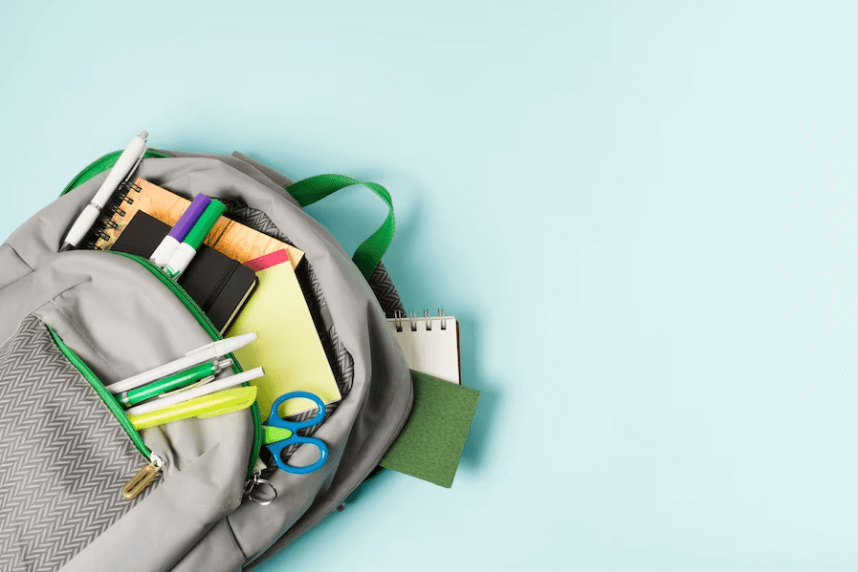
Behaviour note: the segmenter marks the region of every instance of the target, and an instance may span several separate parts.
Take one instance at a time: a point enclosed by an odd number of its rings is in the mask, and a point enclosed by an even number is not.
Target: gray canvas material
[[[235,570],[249,562],[256,563],[287,544],[333,510],[371,472],[400,431],[410,410],[412,394],[410,375],[401,354],[386,325],[385,315],[370,286],[336,240],[277,185],[287,179],[240,156],[183,156],[143,160],[137,175],[191,199],[198,191],[261,212],[304,253],[324,301],[324,331],[342,351],[335,352],[337,364],[351,379],[350,391],[314,435],[326,441],[331,456],[322,468],[308,475],[292,475],[276,469],[263,473],[279,492],[276,502],[263,507],[242,496],[254,427],[249,410],[209,419],[190,419],[142,431],[146,444],[168,462],[155,490],[68,562],[63,570]],[[0,340],[8,340],[24,317],[35,312],[39,319],[51,325],[106,384],[175,358],[211,339],[177,298],[140,264],[110,253],[78,251],[56,254],[66,230],[103,180],[104,173],[46,206],[18,229],[0,247]],[[309,462],[315,452],[298,447],[292,461],[297,464]]]

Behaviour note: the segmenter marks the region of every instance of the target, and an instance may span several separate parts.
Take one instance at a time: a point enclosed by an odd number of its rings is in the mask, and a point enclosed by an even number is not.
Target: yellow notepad
[[[228,335],[232,336],[255,331],[258,336],[257,340],[234,353],[245,370],[260,366],[264,368],[264,376],[249,382],[258,388],[257,401],[263,421],[268,417],[273,402],[284,393],[301,390],[316,394],[326,403],[337,401],[341,396],[296,276],[285,250],[280,250],[246,262],[256,273],[259,281],[256,290],[234,322]],[[284,418],[316,407],[312,401],[305,399],[291,399],[280,406],[280,415]]]

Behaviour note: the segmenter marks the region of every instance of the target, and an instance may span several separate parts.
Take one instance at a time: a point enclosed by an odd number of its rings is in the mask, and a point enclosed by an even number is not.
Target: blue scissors
[[[265,433],[264,442],[273,456],[278,467],[284,471],[295,474],[306,474],[314,471],[322,466],[327,460],[328,450],[324,442],[316,438],[297,435],[297,430],[320,424],[324,419],[326,411],[324,402],[317,395],[303,391],[294,391],[282,395],[273,403],[269,417],[263,424]],[[292,398],[305,398],[314,401],[318,408],[317,414],[311,419],[299,422],[292,422],[282,419],[278,411],[280,404]],[[284,462],[281,457],[282,451],[291,444],[313,444],[319,451],[319,459],[313,464],[302,467],[290,465]]]

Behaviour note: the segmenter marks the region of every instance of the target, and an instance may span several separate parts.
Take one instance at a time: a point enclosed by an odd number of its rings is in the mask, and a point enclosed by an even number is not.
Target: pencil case
[[[135,174],[190,200],[200,191],[229,205],[227,216],[303,250],[306,256],[296,273],[342,397],[313,435],[326,443],[330,457],[320,469],[305,475],[289,474],[270,465],[260,472],[261,433],[258,412],[248,409],[216,417],[187,419],[139,431],[139,444],[125,428],[121,417],[86,379],[85,370],[104,386],[173,359],[221,336],[193,300],[140,257],[90,250],[58,252],[67,229],[92,196],[118,154],[107,155],[82,171],[59,197],[19,227],[0,248],[0,336],[10,348],[33,342],[45,363],[63,363],[67,375],[54,378],[70,396],[86,392],[87,416],[100,417],[110,433],[91,432],[93,448],[82,457],[91,460],[117,448],[121,458],[107,483],[93,484],[98,503],[115,507],[91,535],[73,534],[75,518],[27,508],[17,512],[32,519],[13,528],[45,532],[23,536],[0,524],[0,544],[12,570],[56,570],[234,570],[263,561],[338,508],[375,468],[403,428],[412,406],[413,390],[410,374],[385,321],[403,308],[380,258],[392,233],[392,219],[353,260],[328,231],[305,213],[302,207],[356,181],[346,177],[328,176],[296,183],[244,156],[212,156],[150,150]],[[44,506],[53,506],[80,481],[92,477],[63,455],[51,455],[25,476],[18,469],[2,475],[22,487],[45,479]],[[33,392],[48,386],[45,371],[22,380],[15,376],[20,351],[9,353],[10,372],[0,372],[0,400],[9,399],[13,388],[29,382]],[[149,450],[162,463],[151,482],[131,502],[122,497],[122,487],[151,462],[144,451]],[[62,430],[51,417],[61,413],[54,404],[50,415],[40,414],[49,437]],[[265,504],[245,492],[263,480]],[[290,452],[300,465],[309,453],[301,446]],[[5,435],[10,422],[0,418],[0,435]],[[0,436],[0,447],[11,446]]]

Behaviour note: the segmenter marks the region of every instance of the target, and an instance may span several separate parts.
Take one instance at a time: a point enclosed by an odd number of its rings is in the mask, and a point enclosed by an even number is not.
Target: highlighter
[[[187,236],[193,227],[210,203],[211,199],[207,196],[203,194],[197,194],[191,203],[185,210],[179,219],[167,235],[162,241],[150,257],[150,261],[160,267],[164,267],[169,261],[172,255]]]
[[[140,430],[172,422],[195,417],[204,418],[222,415],[245,409],[249,407],[254,403],[257,391],[255,386],[228,389],[200,397],[160,410],[139,415],[129,415],[128,419],[136,429]]]
[[[188,233],[183,242],[178,246],[166,265],[165,269],[172,278],[177,279],[187,267],[204,241],[209,232],[226,209],[225,204],[213,198],[210,203]]]

